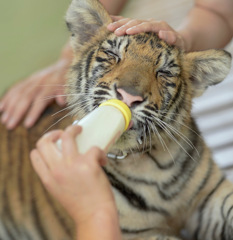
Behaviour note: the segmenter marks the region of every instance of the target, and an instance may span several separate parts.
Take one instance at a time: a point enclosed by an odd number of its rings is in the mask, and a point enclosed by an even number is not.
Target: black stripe
[[[231,197],[233,194],[233,192],[231,192],[227,194],[223,201],[221,208],[221,214],[223,221],[225,218],[224,213],[224,209],[226,202],[230,196]]]
[[[17,239],[21,236],[20,235],[14,236],[11,230],[14,226],[8,226],[8,223],[3,219],[2,223],[2,227],[3,227],[7,235],[7,240],[19,240]]]
[[[117,176],[121,176],[121,177],[126,179],[128,183],[129,181],[133,183],[142,184],[150,186],[156,185],[158,183],[155,181],[151,180],[147,180],[144,178],[134,177],[127,175],[124,174],[117,169],[112,166],[114,170],[117,174]],[[133,149],[132,152],[134,152]]]
[[[128,48],[131,42],[128,36],[127,37],[127,44],[124,49],[125,53],[128,51]]]
[[[158,106],[156,104],[153,106],[149,105],[146,105],[145,108],[147,109],[155,112],[157,109],[155,106]]]
[[[137,234],[149,231],[153,230],[151,229],[153,228],[141,229],[135,229],[121,228],[121,232],[125,234]]]
[[[178,159],[177,161],[180,165],[178,172],[174,173],[171,177],[169,181],[165,182],[160,185],[158,185],[158,190],[160,197],[164,200],[169,200],[173,199],[179,195],[188,183],[190,179],[191,179],[195,169],[196,169],[198,162],[191,159],[190,160],[190,156],[194,156],[197,155],[196,151],[195,149],[190,147],[188,153],[190,155],[185,155],[188,154],[184,152],[182,153],[186,156],[182,162]],[[194,140],[193,145],[196,146],[198,138],[194,138]],[[200,152],[200,157],[202,154],[202,152]],[[172,190],[174,191],[172,193],[171,189]],[[202,150],[203,152],[203,148],[202,146]]]
[[[83,64],[79,63],[77,64],[73,66],[72,65],[72,70],[77,73],[76,82],[75,84],[76,90],[78,93],[81,92],[81,88],[83,77],[82,65]]]
[[[107,91],[101,90],[96,90],[94,93],[94,94],[99,95],[110,95]]]
[[[175,96],[172,98],[172,102],[175,103],[176,103],[179,98],[181,95],[181,93],[183,93],[182,89],[183,91],[182,87],[183,89],[183,84],[182,80],[178,86]]]
[[[154,207],[152,206],[148,206],[144,198],[140,195],[135,192],[130,188],[123,183],[118,179],[111,173],[106,170],[105,171],[113,187],[121,193],[122,195],[128,202],[130,204],[134,207],[140,210],[145,211],[149,211],[156,212],[163,215],[168,216],[169,216],[169,214],[166,209]]]
[[[60,225],[61,228],[65,231],[67,236],[72,237],[72,230],[68,224],[67,226],[67,222],[63,220],[65,219],[60,215],[58,210],[57,210],[56,206],[52,201],[52,200],[47,191],[43,188],[44,193],[43,194],[46,199],[47,202],[50,207],[50,208],[55,216],[55,218],[59,221]]]
[[[219,224],[220,223],[216,222],[213,229],[212,234],[212,240],[219,240],[219,237],[216,236],[217,232],[217,229]]]
[[[160,170],[167,170],[173,167],[174,167],[174,162],[172,159],[171,162],[168,163],[163,165],[157,161],[157,159],[148,152],[147,154],[149,158],[153,161]]]
[[[209,162],[208,169],[204,178],[201,183],[198,187],[196,191],[192,195],[190,198],[189,203],[189,205],[191,205],[193,200],[194,200],[196,195],[205,187],[208,182],[208,181],[210,178],[212,171],[213,167],[214,163],[213,165],[213,161],[210,157],[209,160]]]
[[[158,64],[162,56],[162,52],[161,51],[157,58],[155,65],[159,65]]]
[[[150,39],[150,45],[152,49],[153,51],[155,47],[155,43],[154,39]]]
[[[41,239],[48,239],[47,232],[46,234],[45,228],[42,223],[43,221],[43,219],[41,219],[41,214],[40,216],[39,210],[36,204],[35,199],[31,199],[30,206],[31,204],[31,213],[33,222],[38,234],[39,234]],[[33,192],[34,192],[33,187],[33,186],[31,183],[32,196],[34,195]]]
[[[6,190],[11,191],[11,185],[10,187],[12,176],[14,176],[13,171],[14,168],[12,167],[13,163],[15,160],[13,151],[9,152],[9,161],[5,163],[8,164],[4,167],[8,171],[1,174],[4,174],[4,178],[1,182],[5,183],[4,189],[2,193],[2,214],[1,218],[5,223],[5,228],[9,236],[12,240],[14,239],[18,240],[18,236],[22,236],[20,230],[17,225],[14,218],[13,209],[10,205],[11,197]],[[15,135],[9,133],[8,137],[8,141],[7,141],[9,144],[14,142],[15,141],[11,138]],[[11,232],[11,228],[13,228],[15,232]],[[11,145],[9,147],[11,150]],[[14,233],[16,233],[16,237],[15,235]]]
[[[169,114],[169,117],[171,122],[176,116],[179,111],[181,106],[183,106],[184,99],[182,97],[181,92],[182,94],[183,82],[180,82],[179,86],[178,84],[178,90],[177,88],[175,96],[171,99],[171,100],[170,104],[167,106],[166,102],[163,102],[162,108],[160,109],[166,109],[167,111],[166,113],[162,114],[162,116],[161,120],[164,120],[167,115]],[[174,107],[174,103],[175,105],[175,111],[172,111],[171,108]],[[167,120],[164,122],[168,122]],[[169,113],[174,113],[172,114]],[[180,98],[181,95],[181,99]]]
[[[121,39],[118,44],[117,48],[120,49],[121,45],[122,45],[123,39]]]
[[[107,42],[113,49],[114,46],[113,41],[108,39]]]
[[[207,225],[208,226],[204,227],[204,233],[202,235],[202,239],[207,239],[206,236],[207,233],[208,235],[208,231],[211,224],[212,217],[210,216],[208,216],[208,218],[206,222],[207,222]]]
[[[176,83],[172,82],[166,81],[165,86],[168,87],[175,88],[176,87]]]
[[[221,240],[231,240],[232,234],[233,232],[232,219],[229,220],[230,213],[232,212],[233,208],[233,206],[231,206],[228,210],[226,218],[224,219],[224,223],[222,227],[221,236]],[[230,228],[232,229],[229,229]]]
[[[145,116],[150,118],[150,116],[151,118],[153,114],[150,112],[146,110],[141,110],[140,112],[144,114],[145,115],[144,118]]]
[[[96,57],[96,61],[99,62],[108,62],[109,64],[109,60],[101,57]]]
[[[203,219],[203,215],[204,215],[203,213],[206,206],[214,193],[220,186],[224,181],[225,179],[225,177],[221,177],[217,184],[216,185],[203,200],[203,201],[200,207],[199,206],[199,211],[198,224],[197,228],[194,234],[194,239],[199,239],[199,236],[198,238],[200,231],[200,230],[203,225],[202,223]]]
[[[85,88],[85,92],[86,94],[88,90],[89,78],[90,67],[93,56],[95,52],[95,50],[92,50],[92,52],[91,50],[87,56],[85,63],[86,63],[85,68],[85,79],[86,77],[85,81],[86,80]]]
[[[102,82],[98,84],[96,88],[99,87],[101,87],[103,89],[110,90],[109,86],[107,86],[105,82]]]

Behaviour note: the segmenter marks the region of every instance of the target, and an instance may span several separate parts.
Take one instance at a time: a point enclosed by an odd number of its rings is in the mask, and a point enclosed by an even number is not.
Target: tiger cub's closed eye
[[[107,54],[107,55],[115,58],[118,63],[120,60],[120,59],[119,55],[114,52],[110,50],[105,50],[104,53]]]
[[[171,71],[167,70],[158,70],[156,73],[156,77],[159,76],[169,77],[173,77],[174,76]]]

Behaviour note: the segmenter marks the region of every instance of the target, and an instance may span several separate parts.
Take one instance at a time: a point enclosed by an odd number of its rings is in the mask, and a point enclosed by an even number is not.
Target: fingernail
[[[3,113],[1,120],[2,123],[5,124],[7,120],[8,116],[9,115],[5,112],[6,113]]]

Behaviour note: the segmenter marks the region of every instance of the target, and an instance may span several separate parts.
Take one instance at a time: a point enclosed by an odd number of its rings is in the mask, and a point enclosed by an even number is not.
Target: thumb
[[[66,97],[64,93],[64,90],[59,90],[61,91],[58,91],[56,96],[55,99],[58,105],[62,107],[66,105]]]
[[[168,31],[160,30],[158,36],[159,34],[159,38],[165,41],[169,44],[172,45],[176,45],[177,47],[184,48],[184,46],[183,39],[179,36],[177,35],[179,34],[174,31]]]
[[[113,22],[118,21],[124,18],[125,17],[119,16],[117,16],[111,15],[111,20],[112,18]]]

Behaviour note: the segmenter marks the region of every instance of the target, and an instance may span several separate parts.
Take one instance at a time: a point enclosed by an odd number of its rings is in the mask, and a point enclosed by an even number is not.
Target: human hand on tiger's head
[[[107,26],[108,30],[114,32],[117,36],[121,36],[126,34],[131,35],[137,34],[139,33],[152,32],[157,33],[159,38],[167,42],[168,44],[175,45],[183,49],[187,50],[187,44],[179,32],[175,31],[167,22],[163,21],[158,21],[154,19],[142,20],[136,19],[126,18],[119,16],[111,16],[113,21],[113,23],[111,23]]]

